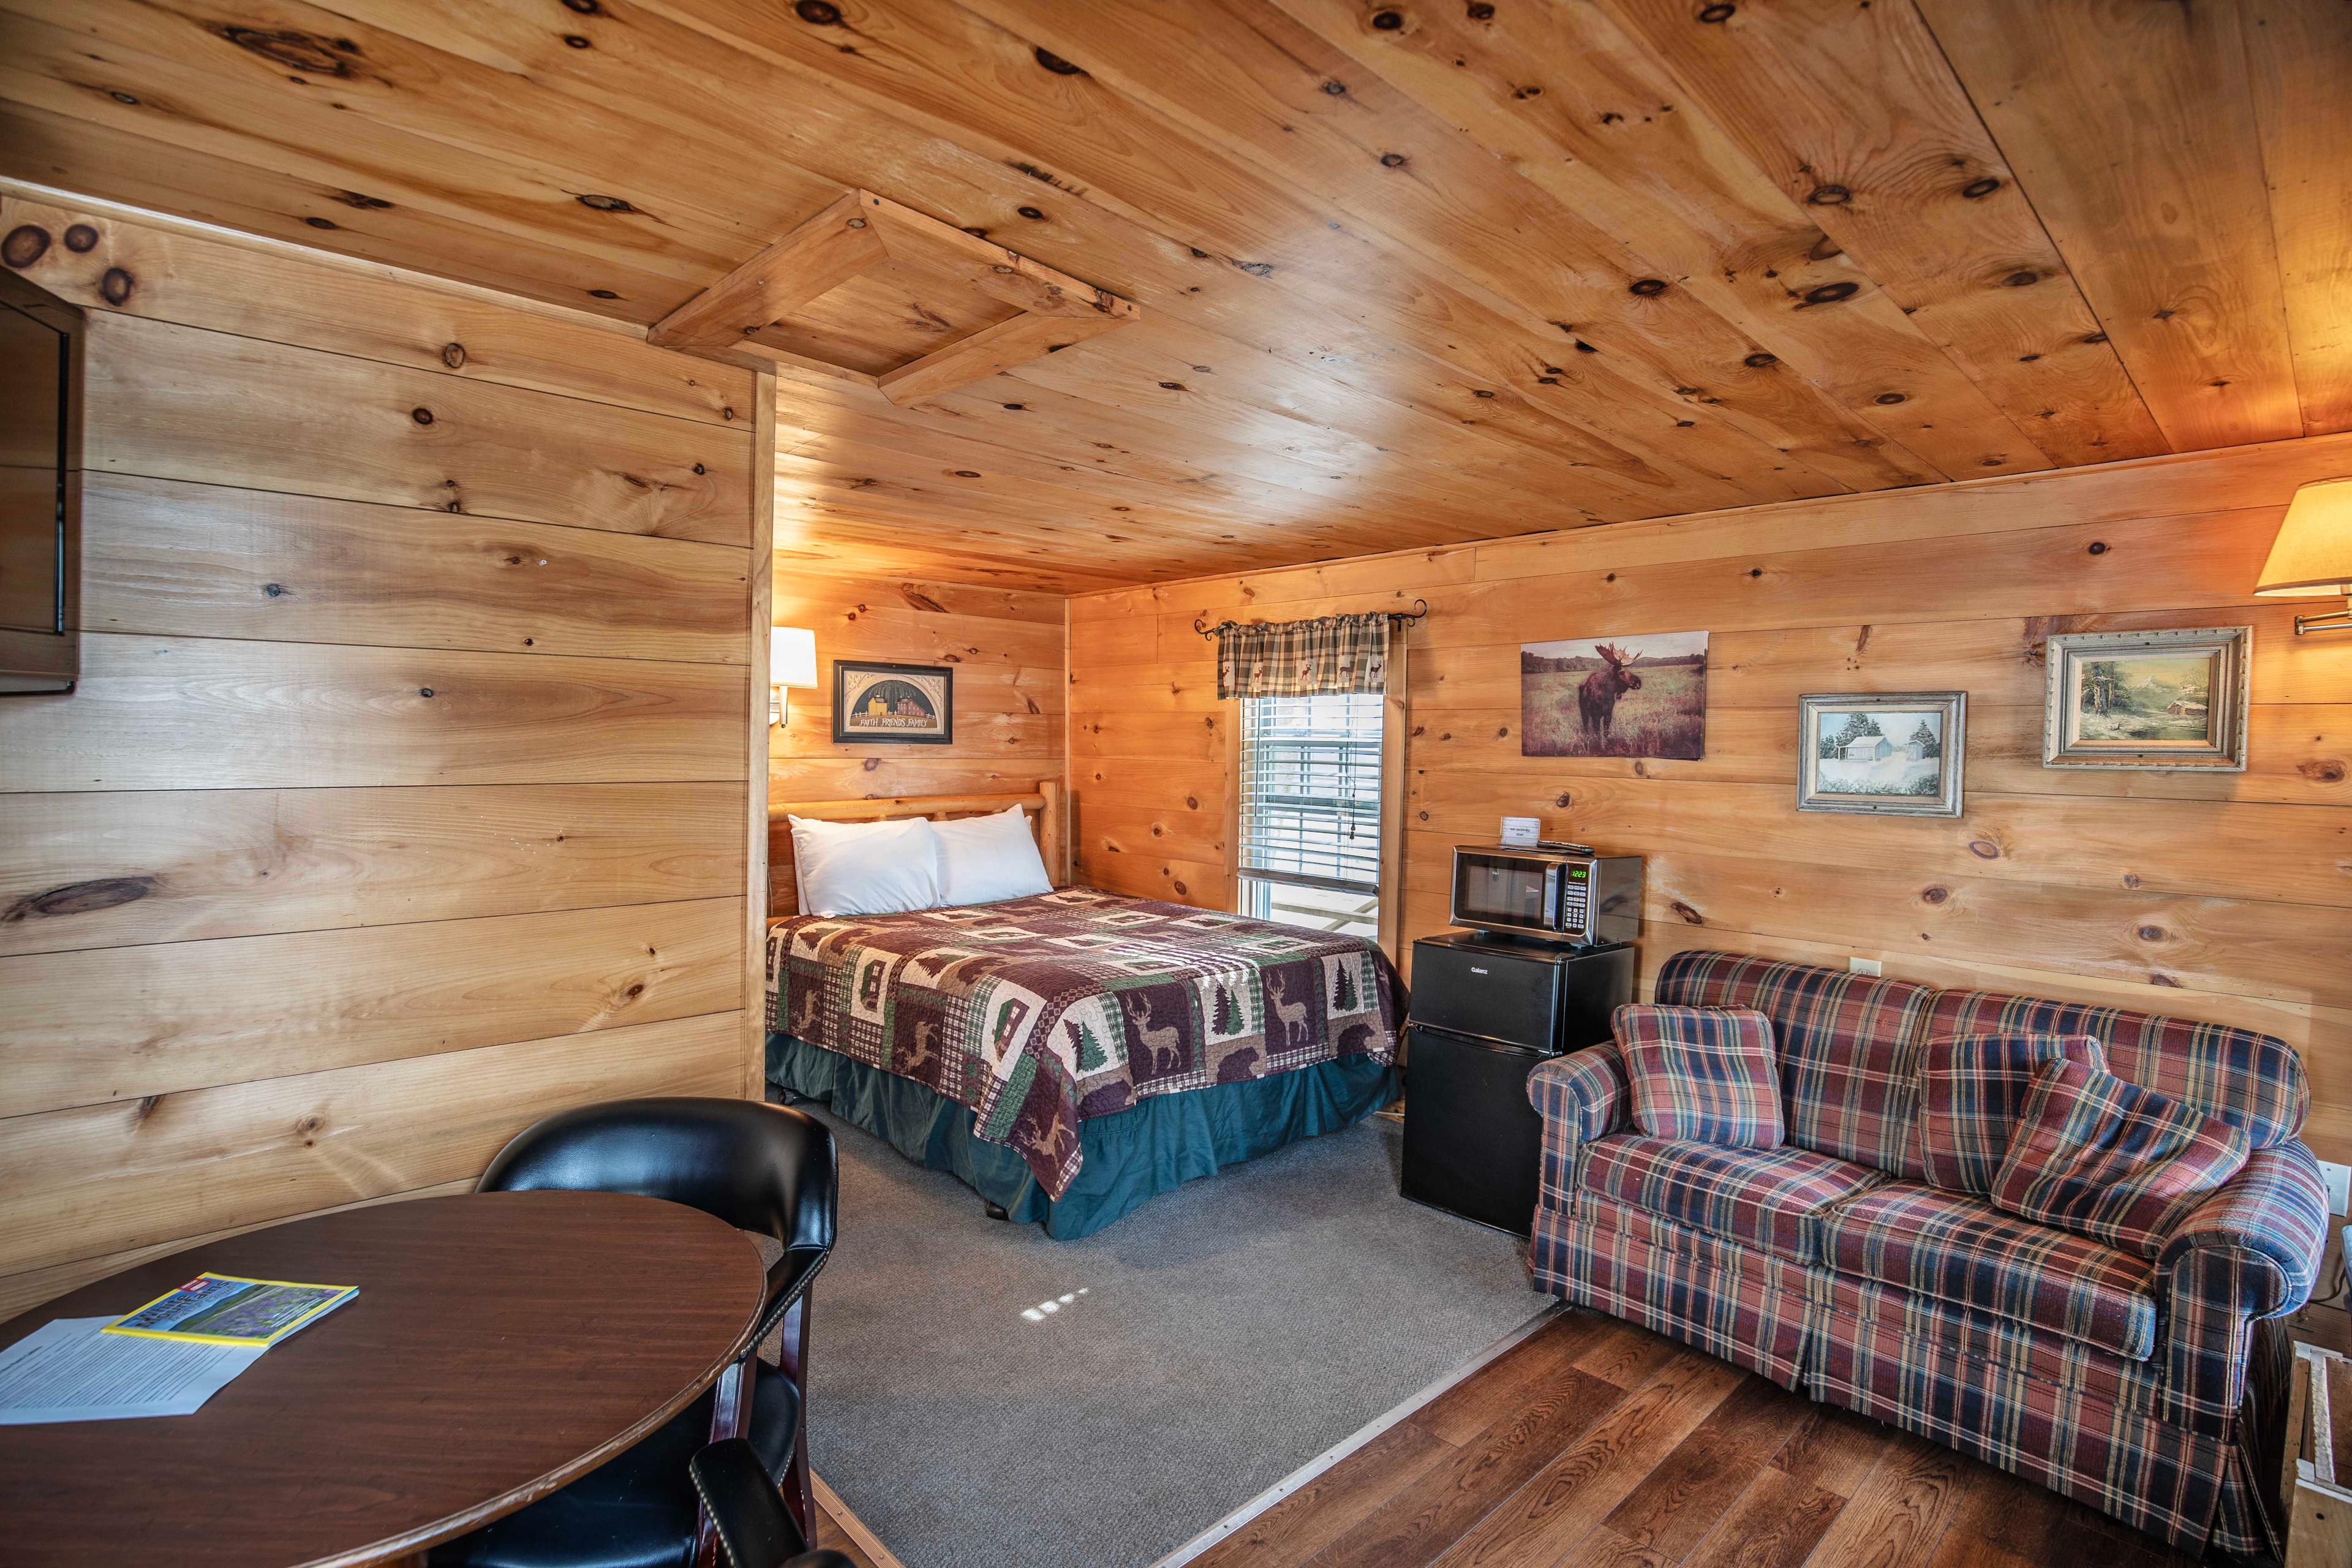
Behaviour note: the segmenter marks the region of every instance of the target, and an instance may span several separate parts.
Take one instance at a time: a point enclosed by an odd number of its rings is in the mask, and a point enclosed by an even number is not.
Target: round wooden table
[[[698,1396],[750,1342],[761,1304],[765,1271],[749,1237],[702,1211],[646,1198],[596,1192],[480,1194],[389,1204],[295,1222],[203,1245],[125,1271],[0,1324],[1,1347],[54,1319],[123,1314],[203,1271],[361,1287],[357,1299],[274,1347],[192,1415],[0,1427],[0,1558],[15,1568],[78,1564],[281,1567],[397,1563],[556,1489],[647,1434]]]

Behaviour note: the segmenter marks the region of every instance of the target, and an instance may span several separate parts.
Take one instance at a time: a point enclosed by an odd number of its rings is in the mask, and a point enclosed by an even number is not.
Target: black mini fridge
[[[1610,1039],[1613,1008],[1632,999],[1635,949],[1628,942],[1571,947],[1452,931],[1414,943],[1401,1191],[1404,1197],[1522,1237],[1531,1233],[1539,1178],[1542,1122],[1526,1096],[1527,1078],[1543,1060]]]

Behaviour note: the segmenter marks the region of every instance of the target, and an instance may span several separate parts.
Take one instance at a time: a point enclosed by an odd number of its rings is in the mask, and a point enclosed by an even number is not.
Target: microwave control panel
[[[1560,868],[1559,901],[1558,929],[1566,933],[1582,934],[1590,928],[1591,866],[1578,864]]]

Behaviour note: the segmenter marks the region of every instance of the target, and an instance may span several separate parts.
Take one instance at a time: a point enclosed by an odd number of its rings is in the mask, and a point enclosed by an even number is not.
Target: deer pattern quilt
[[[1079,1121],[1127,1110],[1139,1099],[1265,1077],[1349,1056],[1392,1061],[1402,1002],[1399,979],[1385,955],[1366,941],[1081,888],[996,903],[876,917],[792,917],[770,928],[766,964],[769,1028],[915,1081],[973,1110],[980,1137],[1013,1147],[1054,1199],[1066,1193],[1080,1166]]]

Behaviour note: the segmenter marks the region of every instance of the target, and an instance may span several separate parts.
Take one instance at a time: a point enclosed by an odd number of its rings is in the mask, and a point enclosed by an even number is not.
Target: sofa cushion
[[[1769,1150],[1781,1145],[1783,1127],[1769,1020],[1755,1010],[1630,1004],[1616,1007],[1611,1021],[1631,1091],[1633,1121],[1642,1132],[1654,1139],[1692,1141],[1727,1148]]]
[[[2179,1219],[2243,1167],[2251,1152],[2244,1130],[2178,1100],[2076,1061],[2053,1061],[2036,1078],[1991,1194],[1993,1203],[2007,1212],[2073,1231],[2145,1258],[2155,1258]]]
[[[1914,1180],[1922,1174],[1914,1144],[1916,1079],[1914,1067],[1920,1023],[1935,993],[1915,984],[1716,952],[1695,950],[1675,953],[1662,965],[1654,994],[1659,1003],[1686,1005],[1755,1007],[1772,1021],[1788,1142]]]
[[[1811,1226],[1822,1211],[1885,1180],[1882,1174],[1863,1166],[1788,1145],[1770,1151],[1738,1150],[1625,1133],[1600,1140],[1587,1146],[1581,1184],[1590,1192],[1734,1242],[1758,1247],[1796,1261],[1811,1264],[1820,1255]]]
[[[2154,1350],[2157,1317],[2153,1268],[2147,1261],[2065,1231],[2003,1213],[1983,1198],[1897,1181],[1871,1190],[1817,1218],[1818,1261],[1843,1273],[1898,1287],[2106,1349],[2137,1361]]]
[[[2042,1067],[2063,1058],[2104,1068],[2104,1057],[2094,1037],[2013,1034],[1931,1038],[1923,1046],[1919,1061],[1917,1149],[1926,1182],[1948,1190],[1990,1196],[2010,1142],[2011,1134]]]
[[[2303,1065],[2292,1047],[2279,1038],[2246,1029],[2120,1009],[1980,992],[1937,992],[1927,1022],[1928,1037],[2014,1032],[2091,1036],[2102,1043],[2107,1070],[2133,1083],[2154,1089],[2229,1119],[2246,1130],[2255,1149],[2276,1146],[2297,1136],[2308,1108],[2310,1091]]]

